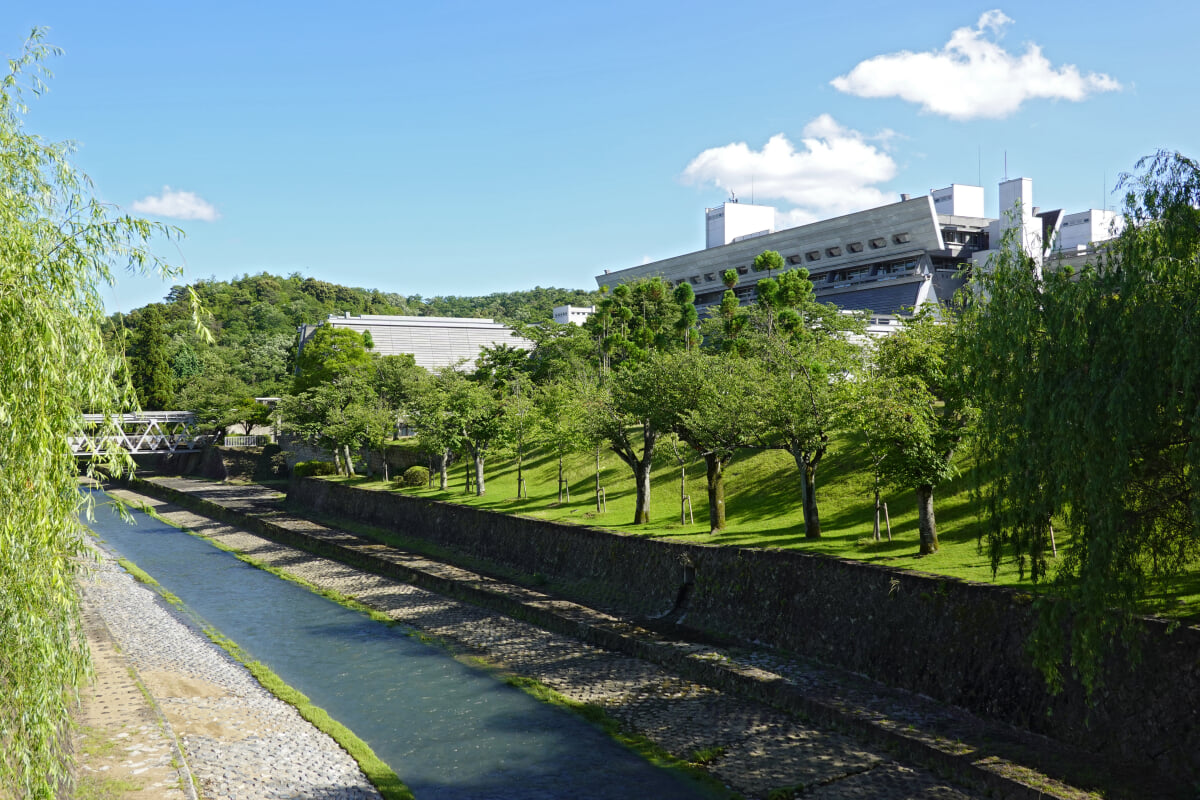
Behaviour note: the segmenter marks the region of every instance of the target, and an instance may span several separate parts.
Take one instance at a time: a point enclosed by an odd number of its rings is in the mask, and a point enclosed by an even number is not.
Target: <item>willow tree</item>
[[[0,80],[0,796],[27,798],[55,798],[69,771],[69,712],[88,673],[87,649],[79,621],[75,576],[85,549],[75,460],[68,444],[85,411],[113,415],[136,404],[131,388],[113,379],[125,370],[105,349],[100,332],[104,314],[99,288],[112,282],[114,268],[168,271],[147,251],[151,236],[175,233],[140,219],[122,216],[93,197],[89,181],[70,164],[68,145],[48,143],[23,130],[24,94],[43,92],[44,59],[56,52],[36,29]],[[103,467],[118,473],[132,467],[129,458],[89,464],[88,473]]]
[[[982,409],[978,435],[987,539],[994,568],[1005,558],[1013,558],[1038,581],[1052,576],[1057,591],[1074,602],[1047,604],[1034,640],[1035,659],[1054,686],[1067,662],[1088,688],[1095,686],[1108,647],[1131,628],[1125,624],[1155,581],[1175,579],[1200,561],[1200,253],[1200,164],[1179,154],[1162,152],[1138,163],[1139,175],[1126,176],[1125,227],[1096,263],[1076,273],[1048,268],[1040,271],[1015,247],[1007,247],[976,280],[978,301],[966,318],[963,341],[971,363],[971,388]],[[1052,571],[1055,523],[1069,535]]]

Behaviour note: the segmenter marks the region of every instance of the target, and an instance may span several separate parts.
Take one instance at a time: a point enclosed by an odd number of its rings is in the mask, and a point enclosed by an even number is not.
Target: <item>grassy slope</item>
[[[885,489],[883,498],[889,507],[894,541],[872,542],[871,476],[865,458],[853,439],[837,438],[817,471],[817,494],[824,536],[818,540],[805,539],[799,496],[799,474],[790,456],[782,451],[745,451],[731,463],[726,472],[727,530],[710,536],[703,461],[681,445],[678,452],[687,462],[687,490],[694,506],[695,524],[680,524],[679,467],[670,446],[659,446],[653,475],[650,525],[633,526],[634,490],[631,471],[609,451],[601,451],[601,482],[607,492],[607,512],[597,514],[594,494],[595,453],[571,455],[566,463],[572,501],[557,505],[556,460],[541,450],[526,458],[524,470],[529,499],[517,499],[515,461],[494,457],[486,469],[487,493],[482,497],[463,493],[465,466],[459,462],[450,472],[450,490],[403,490],[414,494],[501,511],[566,522],[575,522],[631,533],[703,543],[797,549],[942,574],[968,580],[1037,589],[1011,562],[1003,563],[994,577],[987,552],[981,552],[978,540],[981,527],[969,496],[972,462],[960,462],[961,476],[935,490],[935,507],[941,551],[931,556],[918,557],[917,522],[914,491]],[[1195,573],[1160,591],[1151,610],[1187,615],[1200,612],[1200,573]],[[360,478],[354,482],[365,487],[398,489]],[[1060,550],[1070,543],[1061,531],[1057,539]]]

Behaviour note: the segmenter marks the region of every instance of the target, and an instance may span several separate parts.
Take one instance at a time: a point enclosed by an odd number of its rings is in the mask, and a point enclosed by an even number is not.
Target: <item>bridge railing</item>
[[[73,452],[76,456],[94,456],[122,450],[132,454],[198,452],[212,437],[199,434],[195,428],[196,413],[185,411],[154,411],[126,414],[109,419],[99,414],[84,414],[79,430],[68,439]],[[116,422],[115,427],[106,427],[107,422]]]

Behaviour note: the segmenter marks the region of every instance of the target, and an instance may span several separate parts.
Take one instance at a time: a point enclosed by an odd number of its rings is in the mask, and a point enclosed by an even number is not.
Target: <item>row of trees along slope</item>
[[[704,460],[711,531],[726,528],[724,469],[738,452],[750,448],[785,450],[795,462],[806,537],[819,538],[818,470],[834,436],[873,419],[892,419],[889,436],[873,438],[880,478],[921,492],[921,552],[935,552],[937,541],[932,499],[935,485],[953,474],[953,456],[969,422],[948,365],[953,316],[941,324],[923,316],[877,348],[864,334],[864,318],[816,301],[806,270],[775,272],[783,260],[770,250],[758,258],[770,275],[759,282],[756,304],[740,307],[733,290],[738,276],[730,270],[727,293],[717,313],[700,322],[690,284],[670,287],[658,277],[620,285],[607,292],[585,328],[547,324],[521,329],[536,344],[529,354],[503,345],[485,350],[470,374],[451,368],[427,375],[404,357],[372,357],[368,339],[343,329],[322,327],[305,347],[292,393],[281,406],[290,429],[336,452],[340,472],[351,471],[355,447],[381,448],[398,417],[410,424],[435,462],[442,488],[454,453],[470,458],[475,493],[486,491],[485,461],[493,453],[517,460],[519,494],[523,487],[522,460],[529,447],[550,447],[559,456],[559,495],[565,487],[560,461],[565,454],[604,445],[628,467],[635,489],[634,524],[649,523],[651,469],[664,436],[689,446]]]

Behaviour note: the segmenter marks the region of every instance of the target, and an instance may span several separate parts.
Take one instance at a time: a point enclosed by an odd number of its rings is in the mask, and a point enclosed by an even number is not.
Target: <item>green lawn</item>
[[[968,580],[1016,586],[1032,591],[1039,589],[1010,562],[1003,563],[994,577],[988,555],[979,548],[980,523],[970,498],[973,463],[968,459],[959,464],[963,474],[935,491],[935,509],[941,550],[934,555],[919,557],[914,491],[884,490],[892,525],[893,542],[872,540],[871,475],[861,449],[847,436],[836,439],[817,472],[817,491],[823,534],[819,540],[805,539],[799,491],[799,473],[789,454],[779,451],[744,451],[728,466],[726,474],[727,530],[710,536],[703,461],[681,444],[677,452],[686,460],[687,490],[693,502],[695,523],[680,524],[680,467],[670,446],[660,446],[652,479],[651,524],[632,525],[635,498],[631,471],[610,451],[601,452],[601,483],[607,493],[607,512],[597,513],[595,497],[595,453],[572,455],[565,468],[571,488],[571,502],[557,503],[555,458],[541,450],[526,458],[524,470],[529,499],[517,499],[515,461],[497,458],[487,463],[485,496],[464,493],[465,465],[460,462],[451,469],[449,491],[400,489],[391,484],[359,478],[350,481],[360,487],[397,491],[505,512],[644,535],[702,543],[795,549],[941,574]],[[1158,588],[1147,609],[1182,616],[1200,613],[1200,572]],[[1060,550],[1070,543],[1061,531],[1057,539]]]

